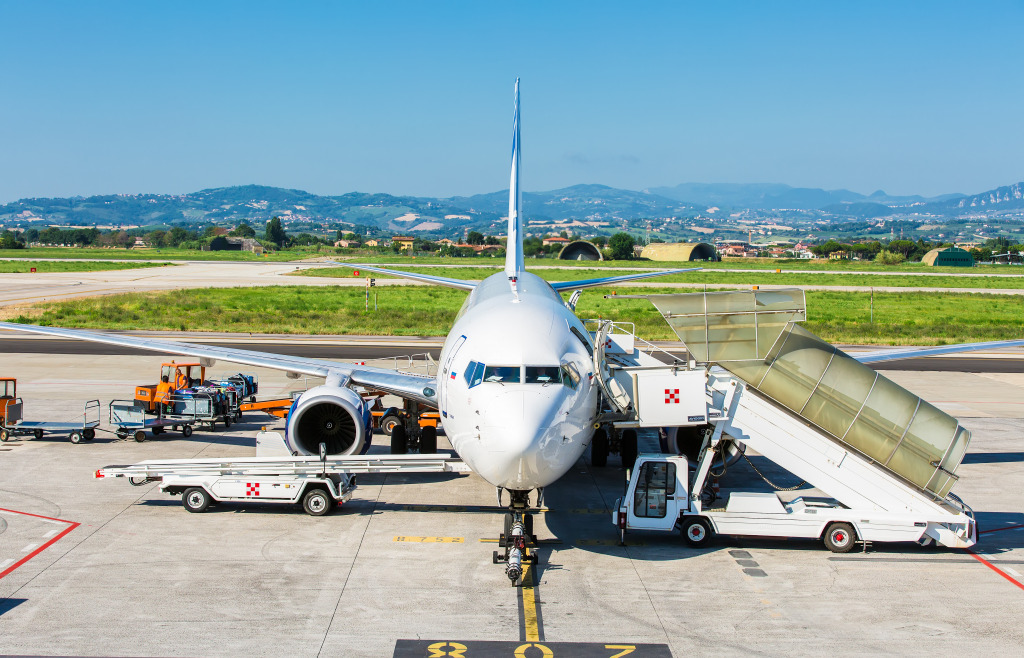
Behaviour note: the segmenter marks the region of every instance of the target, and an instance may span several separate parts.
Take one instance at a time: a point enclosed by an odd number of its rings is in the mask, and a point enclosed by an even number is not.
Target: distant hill
[[[890,206],[898,206],[957,198],[963,195],[947,195],[930,199],[919,196],[891,196],[880,190],[868,196],[845,189],[825,190],[818,188],[796,188],[783,184],[714,184],[685,183],[672,187],[650,188],[651,193],[686,202],[737,209],[793,209],[812,210],[843,203],[868,202]]]
[[[996,188],[983,193],[969,196],[960,196],[956,198],[943,200],[927,204],[925,208],[933,212],[943,211],[950,212],[967,212],[971,211],[1024,209],[1024,181],[1015,184]]]

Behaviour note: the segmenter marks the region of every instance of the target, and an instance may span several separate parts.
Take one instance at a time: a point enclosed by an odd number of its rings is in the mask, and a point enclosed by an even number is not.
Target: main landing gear
[[[511,498],[504,522],[504,531],[499,538],[499,545],[504,549],[504,553],[493,552],[493,564],[505,564],[505,572],[514,587],[521,583],[525,564],[537,564],[537,555],[529,550],[536,547],[536,538],[533,532],[533,516],[530,510],[529,491],[509,491]],[[502,491],[499,487],[498,494],[500,503]]]

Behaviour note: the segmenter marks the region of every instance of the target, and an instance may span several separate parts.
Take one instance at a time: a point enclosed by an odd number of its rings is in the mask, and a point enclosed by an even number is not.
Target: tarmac
[[[252,455],[259,427],[281,428],[281,420],[253,414],[228,430],[198,431],[187,439],[174,432],[139,443],[103,432],[92,442],[74,445],[64,435],[0,443],[0,654],[143,656],[428,656],[621,656],[886,654],[917,655],[928,653],[1015,655],[1024,642],[1024,373],[888,371],[886,375],[961,419],[974,436],[954,491],[976,510],[983,535],[973,551],[882,545],[843,555],[830,554],[817,542],[717,537],[708,549],[690,549],[676,535],[634,532],[621,547],[609,511],[622,490],[625,475],[614,456],[606,468],[591,468],[586,457],[546,493],[547,511],[536,518],[539,562],[521,588],[513,588],[491,556],[501,524],[494,490],[474,474],[361,476],[353,500],[327,517],[311,517],[290,506],[221,504],[205,514],[190,514],[153,484],[133,488],[125,479],[94,479],[97,468],[149,459]],[[66,420],[80,414],[85,400],[99,398],[104,415],[111,399],[131,398],[134,385],[154,381],[162,356],[23,353],[0,351],[0,376],[15,376],[28,420]],[[274,371],[243,368],[260,376],[260,397],[276,396],[316,382],[293,381]],[[742,461],[726,475],[734,485],[761,482]],[[387,452],[387,437],[376,436],[373,449]],[[768,471],[782,485],[791,475]],[[233,366],[221,363],[213,371],[228,374]]]

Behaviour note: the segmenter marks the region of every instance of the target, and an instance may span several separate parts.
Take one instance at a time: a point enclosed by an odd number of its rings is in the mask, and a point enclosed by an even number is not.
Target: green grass
[[[923,277],[910,274],[885,275],[868,273],[844,274],[823,272],[755,272],[703,270],[659,277],[650,282],[707,284],[819,286],[895,287],[906,288],[932,287],[937,288],[973,288],[1024,289],[1024,276],[1006,277],[979,276],[963,277],[944,275]],[[463,280],[481,280],[497,272],[497,268],[459,267],[419,267],[410,265],[400,267],[406,271]],[[548,281],[570,281],[618,275],[627,272],[610,272],[602,269],[578,267],[571,269],[533,269],[533,273]],[[344,278],[354,278],[352,269],[341,267],[299,269],[294,276],[324,276]],[[395,278],[388,275],[372,274],[376,278]]]
[[[259,256],[251,252],[243,251],[224,251],[208,252],[186,249],[171,248],[138,250],[117,248],[113,249],[85,247],[71,247],[67,248],[31,248],[16,250],[0,250],[0,257],[22,259],[45,258],[74,259],[148,260],[191,260],[214,261],[292,261],[318,256],[335,256],[332,249],[325,249],[319,252],[311,248],[299,248],[270,253],[266,256]]]
[[[31,273],[31,268],[36,268],[37,273],[58,272],[75,272],[104,271],[156,267],[163,266],[161,263],[136,262],[130,263],[82,261],[0,261],[0,273]]]
[[[379,311],[365,312],[363,288],[329,288],[296,286],[252,289],[217,289],[125,294],[41,304],[14,321],[69,327],[127,330],[176,330],[268,333],[382,335],[446,335],[466,295],[464,291],[428,286],[385,287],[377,289]],[[869,294],[860,292],[808,291],[808,329],[830,342],[909,345],[931,345],[1024,337],[1024,305],[1018,297],[980,294],[903,292],[874,294],[874,322],[870,322]],[[605,299],[606,291],[589,291],[583,295],[577,308],[578,316],[635,322],[639,336],[651,340],[674,340],[674,336],[649,301],[637,299]],[[617,288],[619,294],[679,293],[677,289]]]

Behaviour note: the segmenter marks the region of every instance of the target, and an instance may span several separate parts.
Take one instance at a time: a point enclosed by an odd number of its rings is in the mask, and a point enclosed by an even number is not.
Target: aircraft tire
[[[391,454],[407,454],[408,450],[408,437],[404,425],[398,424],[392,429],[391,438]]]
[[[591,462],[593,467],[602,467],[606,466],[609,449],[607,432],[604,428],[596,430],[593,436],[591,444]]]
[[[435,427],[427,427],[421,428],[420,445],[420,454],[437,454],[437,431]]]
[[[636,430],[632,429],[627,429],[622,432],[621,439],[620,455],[622,463],[622,467],[626,469],[632,469],[636,461],[638,452],[638,439]]]

